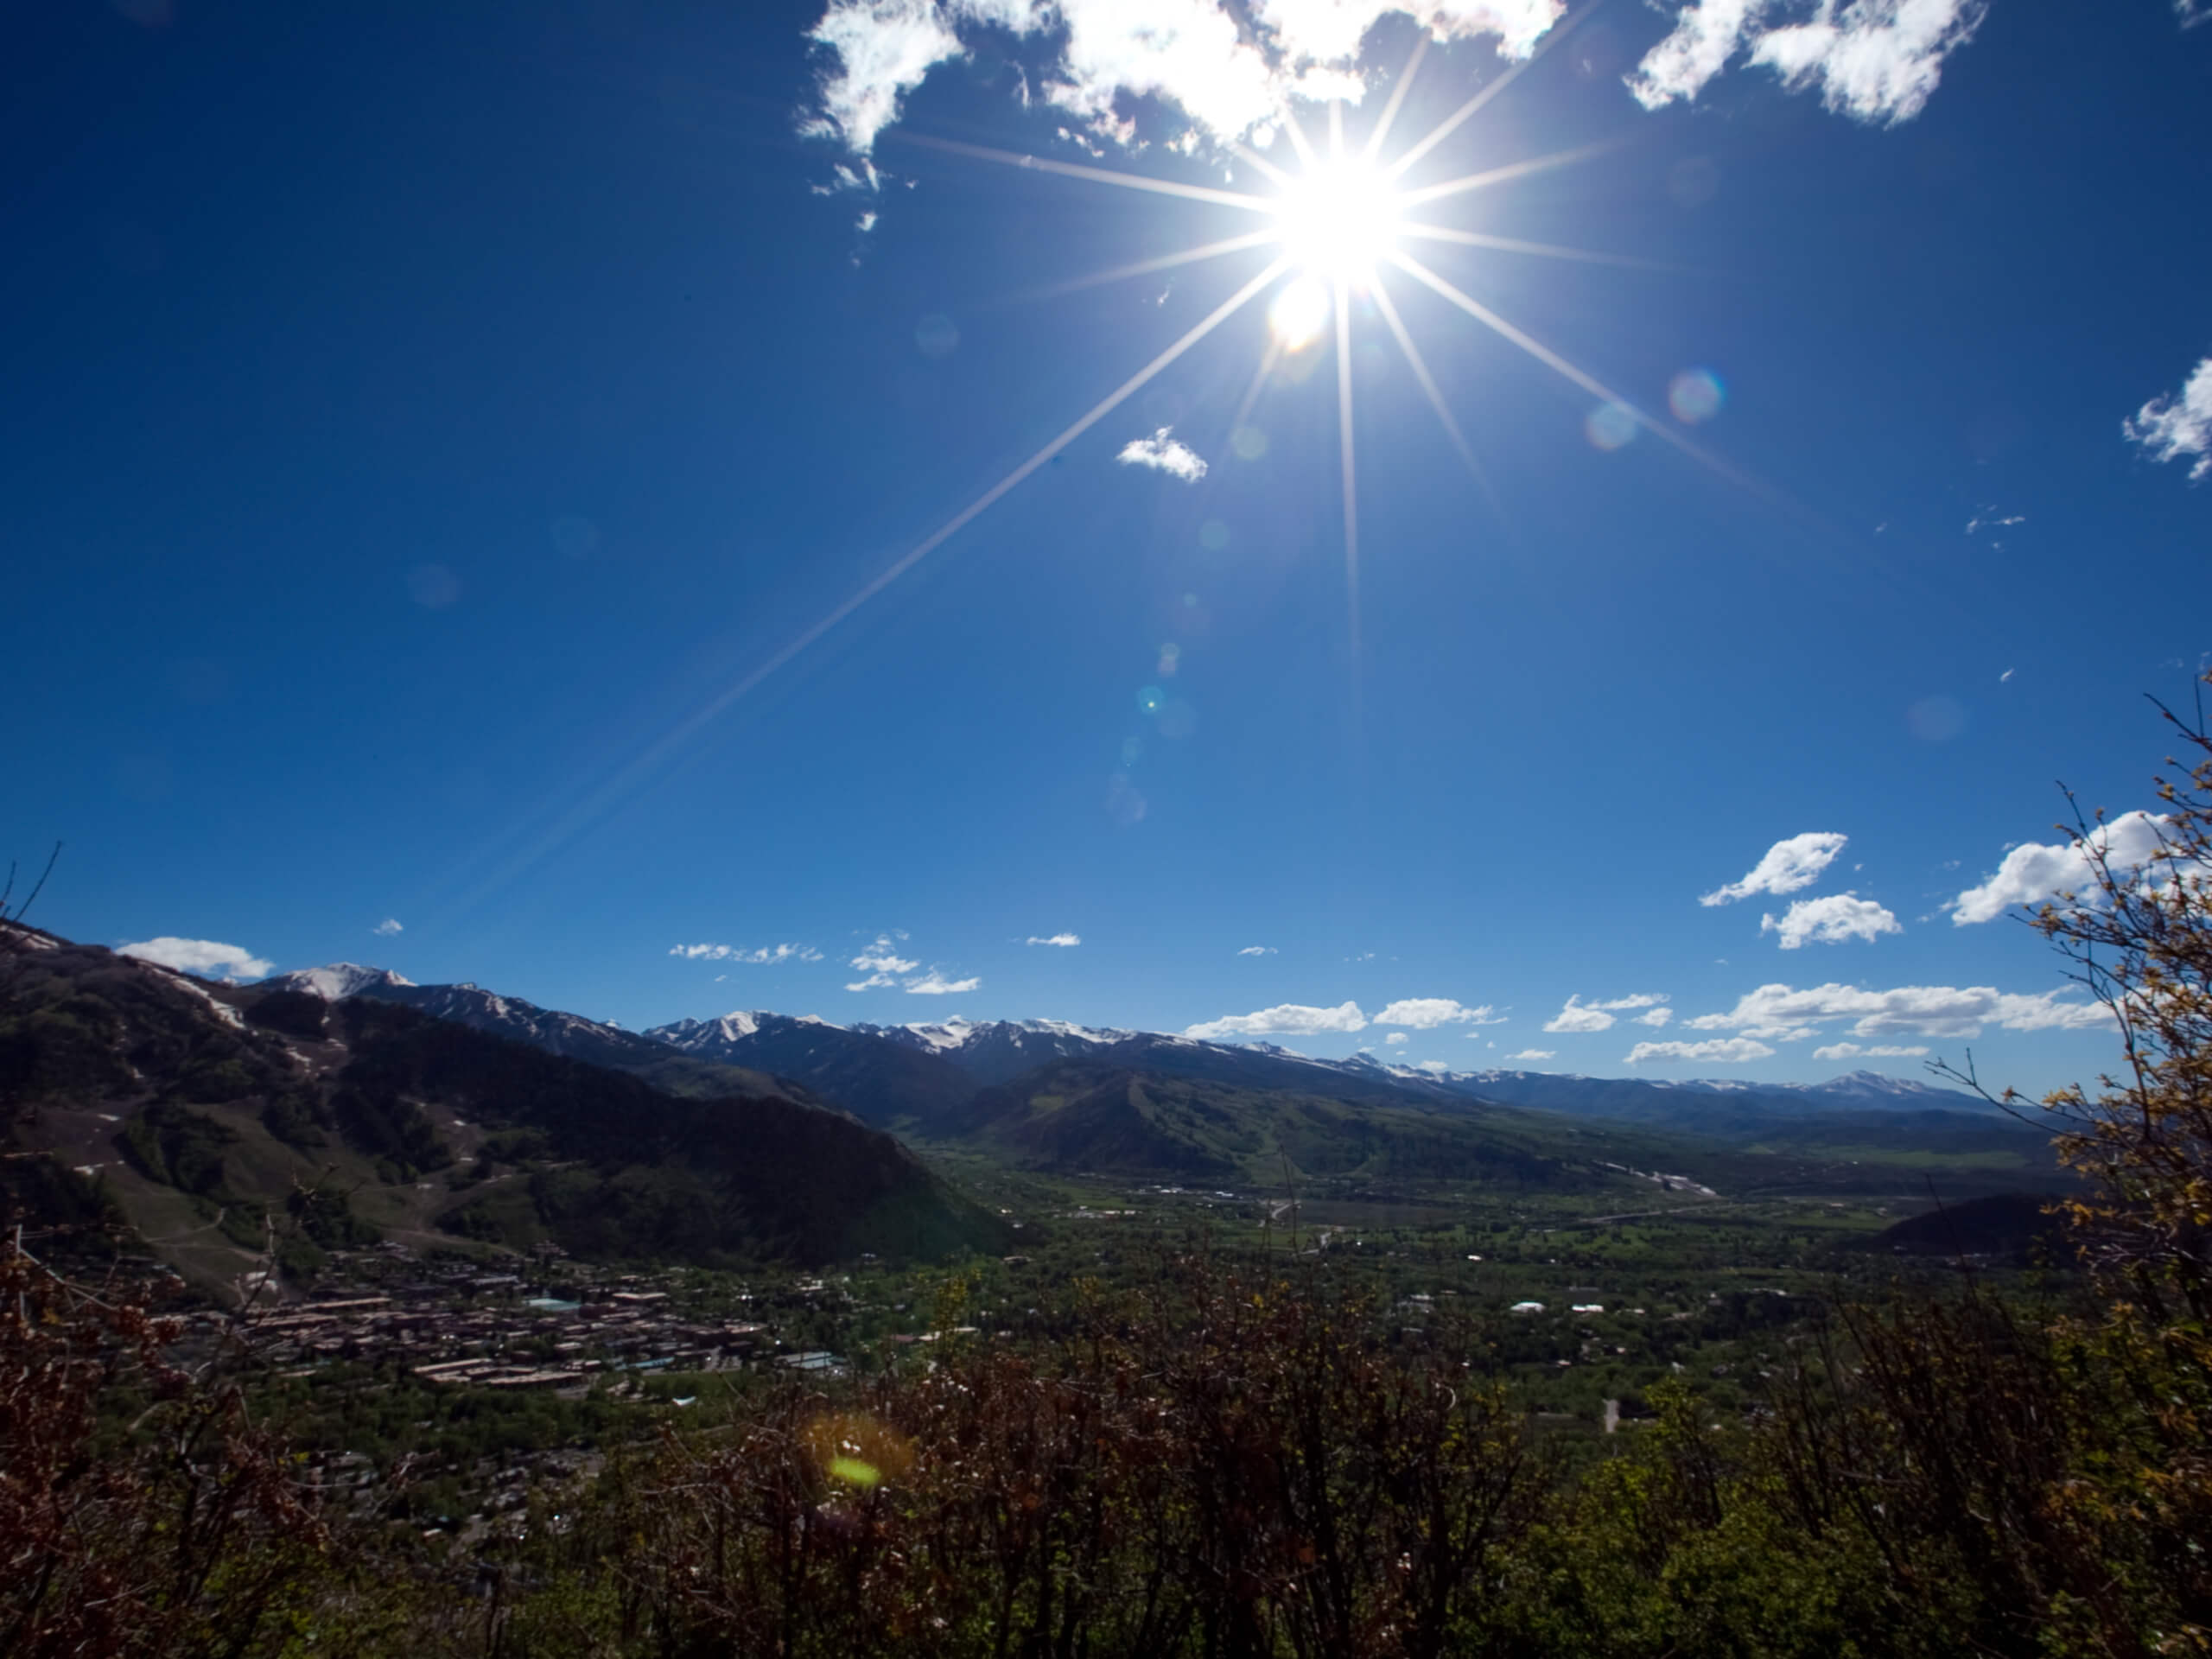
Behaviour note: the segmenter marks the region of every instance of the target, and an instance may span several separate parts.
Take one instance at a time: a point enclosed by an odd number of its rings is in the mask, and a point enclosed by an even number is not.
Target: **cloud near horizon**
[[[906,994],[938,995],[966,994],[978,988],[982,982],[979,976],[955,981],[945,978],[940,970],[933,969],[925,976],[906,982],[902,988]]]
[[[1802,889],[1817,880],[1847,843],[1847,836],[1834,832],[1804,832],[1774,843],[1745,877],[1700,896],[1700,904],[1709,908],[1725,905],[1759,893],[1780,896]]]
[[[1509,1061],[1529,1061],[1548,1060],[1556,1058],[1556,1051],[1528,1048],[1503,1057]]]
[[[1556,1034],[1596,1033],[1609,1029],[1617,1022],[1617,1014],[1633,1009],[1650,1010],[1637,1016],[1637,1022],[1656,1027],[1665,1024],[1671,1013],[1664,1006],[1670,999],[1664,994],[1638,993],[1608,1001],[1583,1003],[1577,995],[1571,995],[1560,1013],[1541,1028],[1546,1033]]]
[[[1809,943],[1839,943],[1851,938],[1871,942],[1883,935],[1904,931],[1895,915],[1876,901],[1860,899],[1853,893],[1794,901],[1779,919],[1770,913],[1762,916],[1761,932],[1777,932],[1781,950],[1796,950]]]
[[[1774,982],[1742,995],[1732,1010],[1690,1019],[1685,1025],[1699,1031],[1734,1031],[1754,1040],[1795,1041],[1814,1035],[1821,1023],[1850,1020],[1850,1035],[1865,1039],[1895,1035],[1972,1039],[1988,1024],[2015,1032],[2091,1029],[2108,1025],[2111,1015],[2101,1004],[2064,1001],[2068,988],[2037,995],[2005,994],[1989,987],[1905,986],[1873,991],[1833,982],[1801,990]]]
[[[719,944],[702,943],[670,947],[669,955],[688,960],[702,960],[762,965],[793,960],[807,963],[823,961],[823,953],[811,946],[788,943],[749,949]]]
[[[1427,1030],[1455,1022],[1484,1026],[1506,1023],[1504,1017],[1496,1015],[1491,1004],[1468,1007],[1450,998],[1414,998],[1393,1001],[1373,1016],[1373,1024]]]
[[[1926,1058],[1931,1052],[1926,1046],[1902,1046],[1886,1045],[1866,1046],[1847,1041],[1822,1046],[1813,1051],[1813,1059],[1822,1061],[1838,1061],[1862,1058]]]
[[[1692,1061],[1731,1064],[1745,1064],[1770,1057],[1777,1052],[1764,1043],[1751,1039],[1739,1037],[1695,1041],[1667,1040],[1637,1043],[1626,1057],[1626,1064],[1637,1065],[1657,1061]]]
[[[1283,1004],[1242,1016],[1226,1016],[1186,1027],[1183,1034],[1194,1039],[1211,1040],[1269,1034],[1303,1035],[1326,1033],[1356,1033],[1364,1029],[1370,1022],[1356,1003],[1349,1001],[1335,1007]]]
[[[118,954],[204,977],[213,977],[232,982],[264,978],[272,971],[274,963],[254,956],[242,947],[221,942],[164,936],[117,946]]]
[[[1162,426],[1152,436],[1130,441],[1116,454],[1116,462],[1127,466],[1135,465],[1162,472],[1187,483],[1195,483],[1207,475],[1208,463],[1187,445],[1172,436],[1173,427]]]

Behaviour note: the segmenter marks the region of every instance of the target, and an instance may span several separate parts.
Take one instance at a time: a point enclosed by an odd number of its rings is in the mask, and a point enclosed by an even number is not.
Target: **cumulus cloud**
[[[391,937],[397,935],[404,931],[403,925],[397,918],[388,918],[377,925],[372,931],[379,937]]]
[[[2092,885],[2092,853],[2101,850],[2115,873],[2137,869],[2147,863],[2160,847],[2163,827],[2171,821],[2165,817],[2136,810],[2093,829],[2088,838],[2061,844],[2025,843],[2012,848],[1994,875],[1959,894],[1951,907],[1954,925],[1967,925],[1993,920],[2014,906],[2036,906],[2063,893],[2079,892]]]
[[[1814,1034],[1823,1023],[1849,1020],[1851,1035],[1862,1038],[1892,1036],[1974,1039],[1986,1024],[2017,1032],[2101,1027],[2110,1018],[2102,1005],[2066,1001],[2066,988],[2035,995],[2002,993],[1990,987],[1906,986],[1878,991],[1834,982],[1801,990],[1774,982],[1746,994],[1727,1012],[1699,1016],[1686,1022],[1691,1029],[1730,1031],[1772,1040],[1796,1040]]]
[[[1833,832],[1805,832],[1774,843],[1745,877],[1700,896],[1700,904],[1709,907],[1725,905],[1760,893],[1781,896],[1812,885],[1829,866],[1848,842],[1847,836]]]
[[[270,961],[257,957],[242,947],[221,942],[164,936],[148,940],[125,944],[117,947],[119,954],[199,976],[231,981],[257,979],[269,976],[274,965]]]
[[[1839,943],[1851,938],[1871,942],[1883,935],[1904,931],[1893,913],[1876,901],[1859,899],[1853,893],[1846,893],[1794,901],[1779,919],[1769,912],[1762,917],[1761,931],[1778,933],[1780,948],[1792,950],[1810,943]]]
[[[1129,441],[1115,457],[1120,464],[1140,466],[1160,471],[1187,483],[1194,483],[1206,475],[1209,464],[1187,445],[1172,436],[1172,427],[1162,426],[1150,437]]]
[[[804,130],[839,140],[856,156],[866,158],[883,129],[898,120],[904,99],[937,65],[964,58],[977,30],[992,28],[1055,49],[1040,78],[1043,99],[1076,118],[1094,138],[1127,144],[1136,138],[1127,100],[1156,97],[1220,143],[1252,136],[1272,123],[1292,96],[1360,98],[1364,84],[1353,71],[1362,37],[1390,11],[1412,12],[1434,38],[1491,35],[1507,56],[1525,56],[1566,10],[1565,0],[1250,0],[1243,19],[1223,0],[834,0],[809,36],[835,58],[821,82],[819,110]],[[1027,102],[1028,79],[1018,77],[1016,95]]]
[[[1677,11],[1675,29],[1644,57],[1627,81],[1635,96],[1648,110],[1694,98],[1736,59],[1775,70],[1790,92],[1818,88],[1827,108],[1869,124],[1894,124],[1916,117],[1936,88],[1943,60],[1971,40],[1986,12],[1986,0],[1697,0]]]
[[[1393,1032],[1385,1037],[1386,1045],[1394,1046],[1403,1046],[1411,1040],[1404,1032]]]
[[[980,976],[976,976],[957,980],[949,980],[938,970],[933,969],[926,976],[906,982],[903,988],[907,994],[936,995],[964,994],[976,989],[981,984]]]
[[[1491,1005],[1467,1007],[1449,998],[1414,998],[1392,1002],[1373,1016],[1373,1024],[1405,1027],[1415,1029],[1431,1029],[1450,1023],[1464,1023],[1481,1026],[1504,1023],[1503,1018],[1496,1015]]]
[[[1926,1046],[1862,1045],[1846,1041],[1823,1046],[1813,1051],[1813,1058],[1822,1061],[1839,1061],[1860,1058],[1924,1058],[1931,1052]]]
[[[1616,1023],[1616,1015],[1596,1006],[1580,1003],[1578,995],[1571,995],[1559,1014],[1541,1027],[1547,1033],[1593,1033],[1606,1030]]]
[[[1587,1005],[1604,1010],[1615,1012],[1642,1008],[1649,1008],[1665,1004],[1671,999],[1665,994],[1633,994],[1623,997]]]
[[[1764,1043],[1747,1038],[1741,1037],[1694,1041],[1669,1040],[1638,1042],[1626,1056],[1627,1064],[1637,1065],[1656,1061],[1685,1061],[1743,1064],[1770,1057],[1777,1052]]]
[[[1548,1060],[1555,1058],[1555,1051],[1530,1048],[1527,1048],[1503,1057],[1510,1061],[1539,1061]]]
[[[728,962],[758,965],[777,963],[794,960],[810,963],[823,960],[823,953],[809,945],[788,943],[748,949],[721,944],[702,943],[672,946],[668,954],[684,959]]]
[[[1634,1016],[1634,1023],[1655,1028],[1662,1028],[1668,1025],[1673,1017],[1674,1011],[1670,1007],[1662,1006],[1650,1008],[1640,1014]]]
[[[1239,949],[1236,954],[1240,957],[1262,957],[1277,953],[1277,948],[1260,945],[1252,945]]]
[[[1065,948],[1072,948],[1081,945],[1080,937],[1071,932],[1062,932],[1049,936],[1029,936],[1025,944],[1033,946],[1041,945]]]
[[[2178,395],[2156,397],[2123,423],[2124,436],[2145,448],[2157,461],[2164,462],[2195,456],[2189,475],[2193,482],[2212,476],[2212,355],[2199,361]],[[2210,11],[2194,16],[2184,13],[2184,25],[2212,15]]]
[[[1284,1004],[1240,1016],[1229,1016],[1186,1027],[1184,1035],[1196,1039],[1216,1039],[1269,1034],[1309,1034],[1326,1033],[1355,1033],[1364,1029],[1369,1022],[1356,1003],[1349,1001],[1335,1007]]]

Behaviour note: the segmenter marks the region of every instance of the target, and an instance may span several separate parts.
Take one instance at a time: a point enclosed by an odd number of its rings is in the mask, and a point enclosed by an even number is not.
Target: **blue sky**
[[[0,95],[9,375],[0,453],[12,756],[0,849],[31,862],[68,843],[35,920],[238,972],[346,958],[487,985],[632,1026],[753,1007],[850,1020],[1041,1015],[1390,1053],[1415,1063],[1779,1078],[1974,1051],[1997,1080],[2040,1089],[2109,1063],[2110,1038],[2067,1010],[2056,963],[2003,908],[2064,875],[2057,779],[2117,815],[2144,807],[2165,743],[2143,692],[2183,699],[2206,652],[2212,518],[2212,30],[2164,0],[2077,10],[2014,0],[1605,5],[1578,22],[1544,0],[1445,3],[1380,156],[1400,156],[1481,89],[1512,79],[1397,179],[1402,190],[1545,163],[1403,211],[1448,231],[1610,256],[1570,259],[1329,223],[1298,250],[1346,273],[1344,380],[1331,325],[1294,348],[1268,314],[1293,268],[1057,451],[1052,442],[1277,260],[1273,244],[1104,282],[1082,279],[1280,224],[1273,213],[980,157],[975,147],[1270,199],[1303,170],[1281,103],[1326,161],[1331,92],[1355,158],[1415,45],[1414,20],[1362,0],[1255,0],[1236,28],[1207,0],[732,4],[289,7],[138,0],[54,11],[18,29]],[[1429,403],[1346,238],[1361,244],[1482,479]],[[1397,252],[1572,368],[1579,383],[1441,296]],[[1357,576],[1347,570],[1338,412],[1352,404]],[[1031,461],[1035,467],[941,542],[937,533]]]

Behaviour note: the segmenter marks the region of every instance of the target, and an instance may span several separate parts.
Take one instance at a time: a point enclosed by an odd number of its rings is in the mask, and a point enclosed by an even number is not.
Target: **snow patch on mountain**
[[[261,988],[308,992],[331,1001],[340,1001],[380,988],[412,988],[415,982],[389,969],[346,963],[339,963],[281,974],[261,982]]]

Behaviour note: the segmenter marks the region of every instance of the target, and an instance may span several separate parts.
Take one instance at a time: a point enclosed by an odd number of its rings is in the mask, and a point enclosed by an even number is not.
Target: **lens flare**
[[[1687,424],[1699,424],[1717,416],[1725,403],[1725,386],[1718,376],[1707,369],[1688,369],[1674,377],[1669,386],[1669,406],[1676,418]]]
[[[1329,285],[1311,274],[1296,277],[1281,289],[1268,310],[1269,324],[1277,340],[1287,349],[1296,350],[1314,343],[1328,326],[1333,315],[1333,301]]]
[[[1609,452],[1620,448],[1634,438],[1637,429],[1637,422],[1634,412],[1619,403],[1607,403],[1592,410],[1586,418],[1585,429],[1589,442],[1599,450]]]

